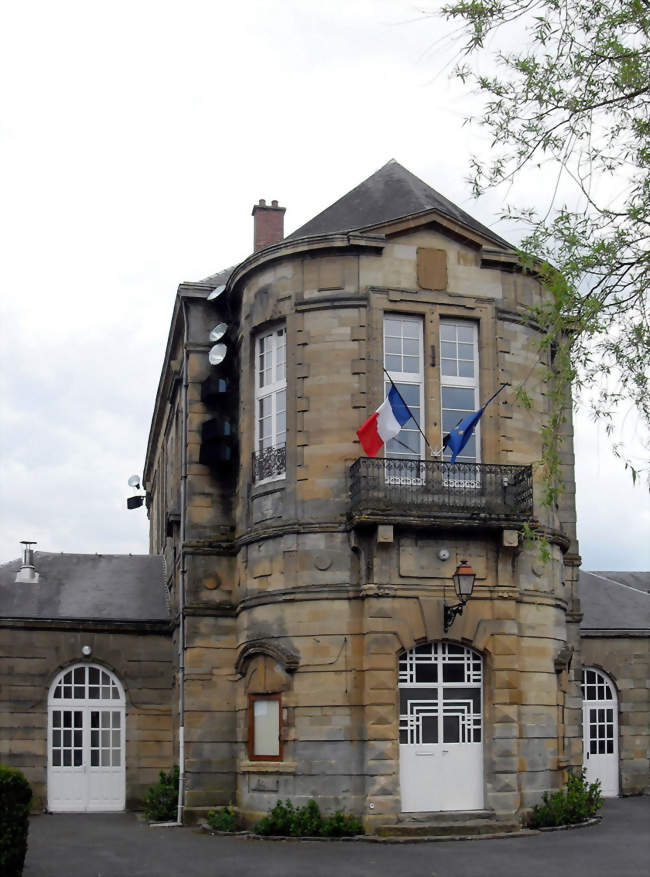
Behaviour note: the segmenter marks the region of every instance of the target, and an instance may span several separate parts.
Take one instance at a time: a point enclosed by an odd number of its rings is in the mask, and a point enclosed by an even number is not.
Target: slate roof
[[[216,272],[216,273],[196,282],[210,284],[215,288],[218,286],[226,283],[230,276],[237,266],[237,264],[229,267]]]
[[[77,619],[105,621],[169,621],[169,611],[164,574],[164,561],[160,555],[115,555],[52,553],[36,551],[34,555],[34,566],[39,575],[39,581],[34,583],[16,582],[15,578],[22,561],[16,560],[0,565],[0,618],[62,619]]]
[[[392,158],[388,163],[337,201],[288,236],[289,240],[313,235],[337,233],[362,229],[421,212],[434,209],[477,232],[490,238],[501,247],[512,249],[512,245],[507,242],[410,172]]]
[[[625,630],[640,631],[650,631],[650,596],[648,592],[650,585],[650,572],[587,572],[581,570],[579,579],[580,597],[583,614],[581,631],[600,630],[621,631]],[[634,580],[634,585],[627,584]]]

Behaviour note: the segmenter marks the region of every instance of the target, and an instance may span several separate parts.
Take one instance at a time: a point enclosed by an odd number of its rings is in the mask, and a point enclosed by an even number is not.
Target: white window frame
[[[440,419],[442,425],[443,417],[443,389],[448,388],[457,388],[470,389],[474,391],[474,397],[473,412],[480,408],[479,381],[479,369],[478,322],[450,317],[440,317],[439,339],[440,383],[441,390],[440,403]],[[473,351],[474,377],[443,375],[443,347],[442,328],[446,325],[453,325],[473,329]],[[481,434],[479,421],[475,427],[474,432],[476,452],[474,463],[481,464]],[[471,486],[469,482],[464,486]],[[459,462],[466,462],[461,459]],[[447,431],[443,429],[443,434]]]
[[[385,312],[383,322],[383,363],[386,370],[399,390],[401,385],[417,386],[419,390],[419,425],[422,432],[418,432],[419,450],[418,454],[411,457],[423,461],[427,458],[423,435],[425,427],[424,359],[424,320],[422,316]],[[387,357],[391,355],[387,350],[386,337],[387,320],[416,325],[418,330],[417,334],[418,348],[418,372],[395,371],[388,366]],[[425,466],[414,466],[412,474],[404,473],[396,474],[391,466],[387,464],[385,474],[385,484],[420,485],[424,484]],[[386,445],[384,450],[385,460],[404,460],[409,459],[400,453],[390,454]],[[390,383],[384,374],[384,398],[386,398],[390,389]],[[401,338],[405,337],[402,331]]]
[[[281,324],[258,335],[255,341],[254,372],[255,399],[254,408],[254,453],[259,454],[268,449],[286,446],[286,387],[286,326]],[[260,449],[261,434],[260,425],[260,401],[271,398],[271,442],[266,449]],[[263,352],[271,357],[271,381],[260,385],[260,358],[262,354],[262,345],[269,339],[269,348]],[[278,425],[279,401],[284,393],[284,430],[280,432]],[[255,483],[265,483],[284,478],[286,473],[286,468],[281,472]],[[279,357],[281,351],[283,356]]]

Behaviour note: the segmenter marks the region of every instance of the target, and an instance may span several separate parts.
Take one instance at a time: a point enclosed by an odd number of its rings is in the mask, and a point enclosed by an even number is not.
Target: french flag
[[[405,404],[396,388],[392,386],[386,399],[377,410],[357,431],[358,438],[366,454],[370,457],[374,457],[385,443],[396,436],[411,417],[411,413]]]

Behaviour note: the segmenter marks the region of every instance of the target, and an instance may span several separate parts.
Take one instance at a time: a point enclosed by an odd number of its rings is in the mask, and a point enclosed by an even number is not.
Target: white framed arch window
[[[617,797],[619,792],[618,725],[618,698],[614,683],[603,671],[595,667],[584,667],[582,673],[583,719],[583,764],[588,782],[600,781],[603,797]]]
[[[110,671],[98,664],[84,662],[66,668],[58,673],[51,685],[48,700],[47,760],[48,808],[52,811],[108,811],[125,809],[125,724],[126,714],[124,689],[118,678]]]

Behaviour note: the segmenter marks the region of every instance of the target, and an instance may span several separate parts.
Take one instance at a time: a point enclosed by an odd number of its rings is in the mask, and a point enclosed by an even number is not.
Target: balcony
[[[382,459],[360,458],[352,464],[350,471],[351,517],[356,524],[365,521],[387,522],[400,521],[416,525],[421,524],[452,522],[462,525],[513,526],[531,519],[533,512],[532,466],[455,463],[409,459]]]

